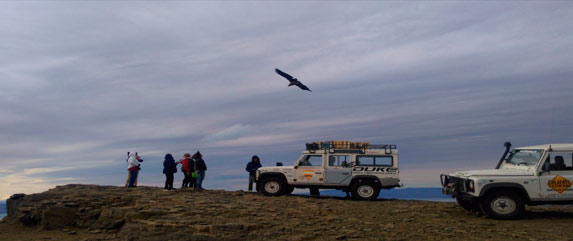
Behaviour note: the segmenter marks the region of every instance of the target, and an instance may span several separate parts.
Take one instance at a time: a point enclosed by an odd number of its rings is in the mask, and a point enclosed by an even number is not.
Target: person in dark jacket
[[[262,167],[259,157],[257,155],[253,155],[252,158],[251,162],[248,163],[246,167],[246,171],[249,172],[249,180],[248,191],[252,191],[253,182],[255,181],[256,174],[256,170],[261,167]]]
[[[182,164],[181,171],[183,172],[184,176],[184,177],[181,188],[194,187],[189,185],[191,181],[192,174],[194,163],[189,153],[185,153],[183,156],[183,159],[176,163],[180,163]]]
[[[194,188],[200,190],[205,190],[202,186],[202,182],[204,181],[205,175],[205,171],[207,170],[207,166],[202,158],[202,154],[198,151],[193,155],[194,163],[194,168],[197,173],[197,179]]]
[[[178,172],[177,171],[177,164],[171,154],[166,154],[164,160],[163,167],[164,165],[163,172],[166,177],[165,185],[164,189],[169,190],[173,189],[174,173]]]

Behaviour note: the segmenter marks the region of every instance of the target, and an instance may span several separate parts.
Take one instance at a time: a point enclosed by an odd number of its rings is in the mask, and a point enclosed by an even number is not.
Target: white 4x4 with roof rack
[[[462,171],[447,175],[441,174],[441,180],[444,193],[452,196],[464,209],[481,212],[488,217],[498,219],[513,219],[519,217],[524,211],[525,205],[554,204],[573,204],[573,144],[551,144],[516,148],[510,152],[511,143],[505,142],[506,149],[495,169],[488,170]]]
[[[398,151],[395,145],[371,145],[366,142],[332,141],[328,142],[315,142],[306,144],[306,149],[296,161],[293,166],[285,166],[263,167],[258,169],[256,174],[257,190],[268,196],[275,196],[292,193],[295,188],[310,188],[311,194],[317,193],[319,189],[334,189],[351,192],[353,198],[361,200],[373,200],[377,198],[381,189],[389,189],[399,186]]]

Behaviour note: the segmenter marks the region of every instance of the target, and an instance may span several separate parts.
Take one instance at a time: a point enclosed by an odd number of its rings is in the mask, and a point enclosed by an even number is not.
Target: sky
[[[67,183],[123,185],[127,176],[126,151],[138,151],[144,160],[139,181],[140,185],[163,186],[162,164],[164,155],[171,152],[177,159],[187,152],[201,151],[208,166],[204,186],[209,189],[245,190],[249,174],[243,169],[253,154],[260,155],[263,166],[273,166],[277,161],[291,166],[308,142],[326,140],[366,141],[379,144],[397,144],[400,155],[400,178],[405,187],[439,187],[439,174],[468,169],[493,168],[504,150],[503,142],[510,141],[516,146],[572,142],[573,124],[573,2],[420,2],[234,1],[201,2],[171,1],[1,1],[0,9],[0,200],[16,193],[35,193]],[[310,92],[287,86],[289,82],[273,72],[276,67],[296,77],[310,88]],[[183,176],[179,171],[175,178],[177,187]]]

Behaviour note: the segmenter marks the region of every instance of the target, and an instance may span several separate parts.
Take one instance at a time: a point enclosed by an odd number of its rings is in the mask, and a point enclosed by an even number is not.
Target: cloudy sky
[[[178,157],[187,152],[202,151],[208,166],[205,187],[232,190],[246,188],[247,175],[243,168],[253,154],[258,154],[267,166],[279,161],[291,165],[307,142],[333,139],[397,144],[400,151],[401,181],[408,187],[439,186],[438,174],[457,170],[494,167],[506,140],[517,146],[573,141],[573,3],[567,2],[309,2],[279,2],[89,1],[23,2],[7,1],[0,5],[0,200],[18,192],[33,193],[64,183],[124,184],[126,173],[125,156],[127,151],[138,151],[144,160],[139,184],[160,186],[164,180],[161,163],[166,152]],[[273,72],[276,67],[294,75],[312,89],[312,93],[287,86],[288,82]],[[182,179],[178,172],[176,182]]]

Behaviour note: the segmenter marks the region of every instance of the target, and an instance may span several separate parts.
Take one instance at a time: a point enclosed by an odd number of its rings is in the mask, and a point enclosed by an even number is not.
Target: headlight
[[[466,186],[467,190],[473,192],[475,191],[475,187],[474,182],[473,180],[468,180],[470,179],[466,180]]]

